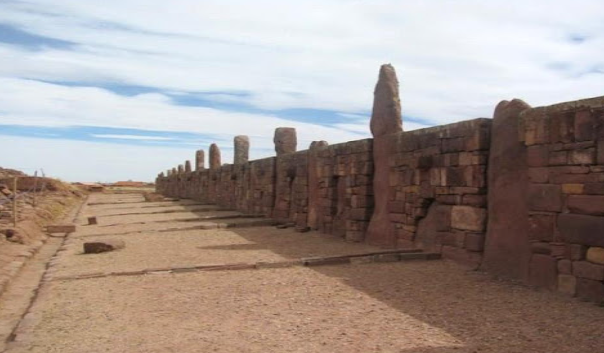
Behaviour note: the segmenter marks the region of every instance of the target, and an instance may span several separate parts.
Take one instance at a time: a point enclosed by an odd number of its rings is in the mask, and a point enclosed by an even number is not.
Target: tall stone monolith
[[[192,169],[191,166],[191,162],[188,160],[186,160],[185,163],[185,173],[191,173]]]
[[[249,158],[249,147],[250,145],[248,136],[243,135],[239,135],[234,137],[234,163],[235,165],[248,163]]]
[[[366,239],[368,243],[382,246],[393,247],[397,245],[396,231],[389,217],[389,197],[391,191],[389,187],[389,157],[392,153],[392,139],[395,134],[402,131],[401,107],[399,95],[398,82],[395,70],[389,63],[381,66],[378,80],[374,92],[374,100],[370,127],[373,137],[374,176],[373,181],[375,207],[367,230]]]
[[[210,147],[209,152],[209,164],[210,170],[216,170],[220,169],[221,165],[221,156],[220,151],[218,147],[214,142]]]
[[[195,158],[196,156],[195,163],[195,169],[196,171],[200,171],[204,169],[205,167],[205,154],[204,150],[197,150],[196,153]]]
[[[178,164],[178,174],[180,175],[184,173],[184,167],[181,163],[179,166]]]
[[[326,141],[313,141],[309,147],[308,156],[308,214],[307,225],[312,229],[319,229],[318,216],[320,208],[320,178],[321,172],[318,165],[318,150],[329,145]]]
[[[287,127],[280,127],[275,129],[274,139],[275,149],[277,156],[288,153],[296,152],[297,144],[296,128]]]
[[[491,142],[488,165],[488,223],[482,268],[490,273],[500,277],[519,280],[527,282],[529,277],[529,263],[531,255],[531,246],[528,233],[530,228],[528,216],[529,212],[526,200],[529,187],[529,181],[527,159],[527,147],[518,137],[523,128],[520,119],[521,113],[531,107],[519,98],[511,101],[503,101],[498,104],[494,111],[491,135]]]
[[[177,168],[172,168],[172,170],[171,175],[173,176],[177,175]]]

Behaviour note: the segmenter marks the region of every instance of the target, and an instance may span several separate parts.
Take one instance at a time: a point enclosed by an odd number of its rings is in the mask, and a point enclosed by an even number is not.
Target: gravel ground
[[[492,280],[489,276],[466,269],[448,261],[421,261],[252,270],[154,274],[46,282],[28,316],[28,327],[7,352],[307,352],[397,352],[401,353],[494,352],[500,353],[551,352],[604,352],[604,309],[550,292],[539,291],[514,284]],[[114,237],[126,240],[126,248],[115,252],[93,255],[79,255],[82,239],[80,230],[67,241],[71,244],[60,255],[51,268],[54,275],[70,275],[89,272],[124,271],[155,267],[282,260],[307,256],[346,254],[378,250],[367,245],[346,243],[337,237],[264,227],[219,230],[179,231],[160,233],[142,233]],[[131,216],[115,217],[121,221]]]
[[[33,311],[39,320],[27,346],[14,352],[356,352],[408,352],[433,353],[456,352],[602,352],[604,311],[592,305],[514,285],[495,282],[480,274],[468,272],[452,263],[440,261],[323,267],[315,269],[293,268],[227,272],[172,274],[94,279],[53,283],[42,296]]]

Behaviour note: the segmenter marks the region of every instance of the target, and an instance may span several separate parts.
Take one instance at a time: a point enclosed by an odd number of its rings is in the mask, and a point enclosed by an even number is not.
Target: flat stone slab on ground
[[[91,254],[107,252],[124,248],[125,246],[125,241],[113,239],[111,240],[96,241],[90,242],[86,242],[83,244],[84,254]]]

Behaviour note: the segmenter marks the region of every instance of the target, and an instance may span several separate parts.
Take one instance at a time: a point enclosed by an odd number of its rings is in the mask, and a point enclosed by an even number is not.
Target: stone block
[[[481,253],[475,252],[470,252],[463,249],[452,246],[448,246],[442,245],[442,254],[443,258],[452,260],[462,265],[467,266],[474,269],[478,267],[481,263],[482,259]]]
[[[576,293],[576,297],[593,302],[600,303],[604,300],[604,285],[601,281],[597,281],[583,278],[577,278]]]
[[[529,284],[539,287],[555,290],[557,286],[558,279],[557,268],[557,260],[550,256],[539,254],[533,254],[530,261],[529,276]]]
[[[574,296],[576,292],[576,287],[577,281],[576,277],[571,275],[565,274],[562,274],[558,275],[558,285],[557,287],[559,292],[570,295],[570,296]]]
[[[541,168],[541,167],[537,168],[530,168],[528,169],[528,173],[529,181],[533,183],[547,183],[549,180],[549,169],[545,167]]]
[[[572,266],[573,270],[573,275],[582,278],[590,279],[600,281],[604,281],[604,266],[602,265],[591,263],[587,261],[575,261]]]
[[[555,242],[549,243],[550,245],[550,251],[551,256],[558,258],[561,258],[568,257],[568,248],[567,244],[563,243]]]
[[[595,120],[590,111],[586,110],[575,112],[574,131],[575,141],[580,141],[593,140],[594,138],[595,126]]]
[[[125,244],[123,240],[109,239],[100,241],[86,242],[83,244],[84,254],[93,254],[107,252],[124,248]]]
[[[572,274],[572,261],[567,259],[562,259],[557,262],[557,267],[559,275],[560,274]]]
[[[598,216],[593,216],[574,214],[559,214],[557,223],[560,235],[563,240],[568,243],[578,244],[590,246],[604,247],[604,217]]]
[[[584,185],[584,194],[597,195],[604,195],[604,183],[588,183]]]
[[[527,163],[529,167],[543,167],[549,165],[549,150],[547,145],[535,145],[527,148]]]
[[[584,189],[584,185],[582,184],[562,184],[562,192],[565,194],[583,194]]]
[[[461,204],[465,205],[482,208],[486,207],[487,203],[487,199],[486,195],[473,195],[469,194],[467,195],[463,195]]]
[[[485,226],[486,218],[486,210],[482,208],[478,208],[469,206],[453,206],[451,210],[451,225],[453,228],[466,230],[477,231],[483,231]]]
[[[482,252],[484,248],[485,237],[484,234],[480,233],[467,233],[465,236],[465,243],[464,245],[465,249],[469,251]]]
[[[548,163],[550,165],[567,165],[568,163],[568,152],[566,151],[555,151],[557,152],[552,152],[549,154]]]
[[[537,254],[544,254],[549,255],[551,252],[551,248],[549,243],[543,242],[532,242],[531,245],[531,252]]]
[[[597,264],[604,265],[604,248],[600,247],[591,247],[587,249],[586,257],[587,261]]]
[[[568,199],[567,207],[571,212],[576,213],[599,216],[604,214],[604,196],[588,195],[571,195]]]
[[[587,148],[589,149],[574,150],[570,152],[569,161],[570,164],[583,165],[587,165],[594,164],[596,160],[596,152],[594,148]]]
[[[46,231],[49,233],[72,233],[76,231],[76,226],[74,225],[50,225],[46,226]]]
[[[528,195],[528,199],[529,209],[533,211],[543,211],[558,212],[562,211],[563,202],[561,188],[559,185],[539,184],[534,184],[529,186]]]
[[[546,241],[553,241],[554,229],[555,218],[553,215],[545,214],[530,214],[528,220],[529,240]]]
[[[573,244],[569,245],[569,258],[574,261],[586,259],[587,246],[582,245],[578,244]]]

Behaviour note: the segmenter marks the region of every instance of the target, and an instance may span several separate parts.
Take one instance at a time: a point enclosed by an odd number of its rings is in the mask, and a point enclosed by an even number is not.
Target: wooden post
[[[38,179],[37,174],[39,172],[35,171],[34,178],[33,196],[33,198],[32,203],[34,208],[36,207],[37,199],[36,200],[37,184]]]
[[[13,182],[13,226],[16,227],[17,223],[17,183],[18,177],[14,177]]]

